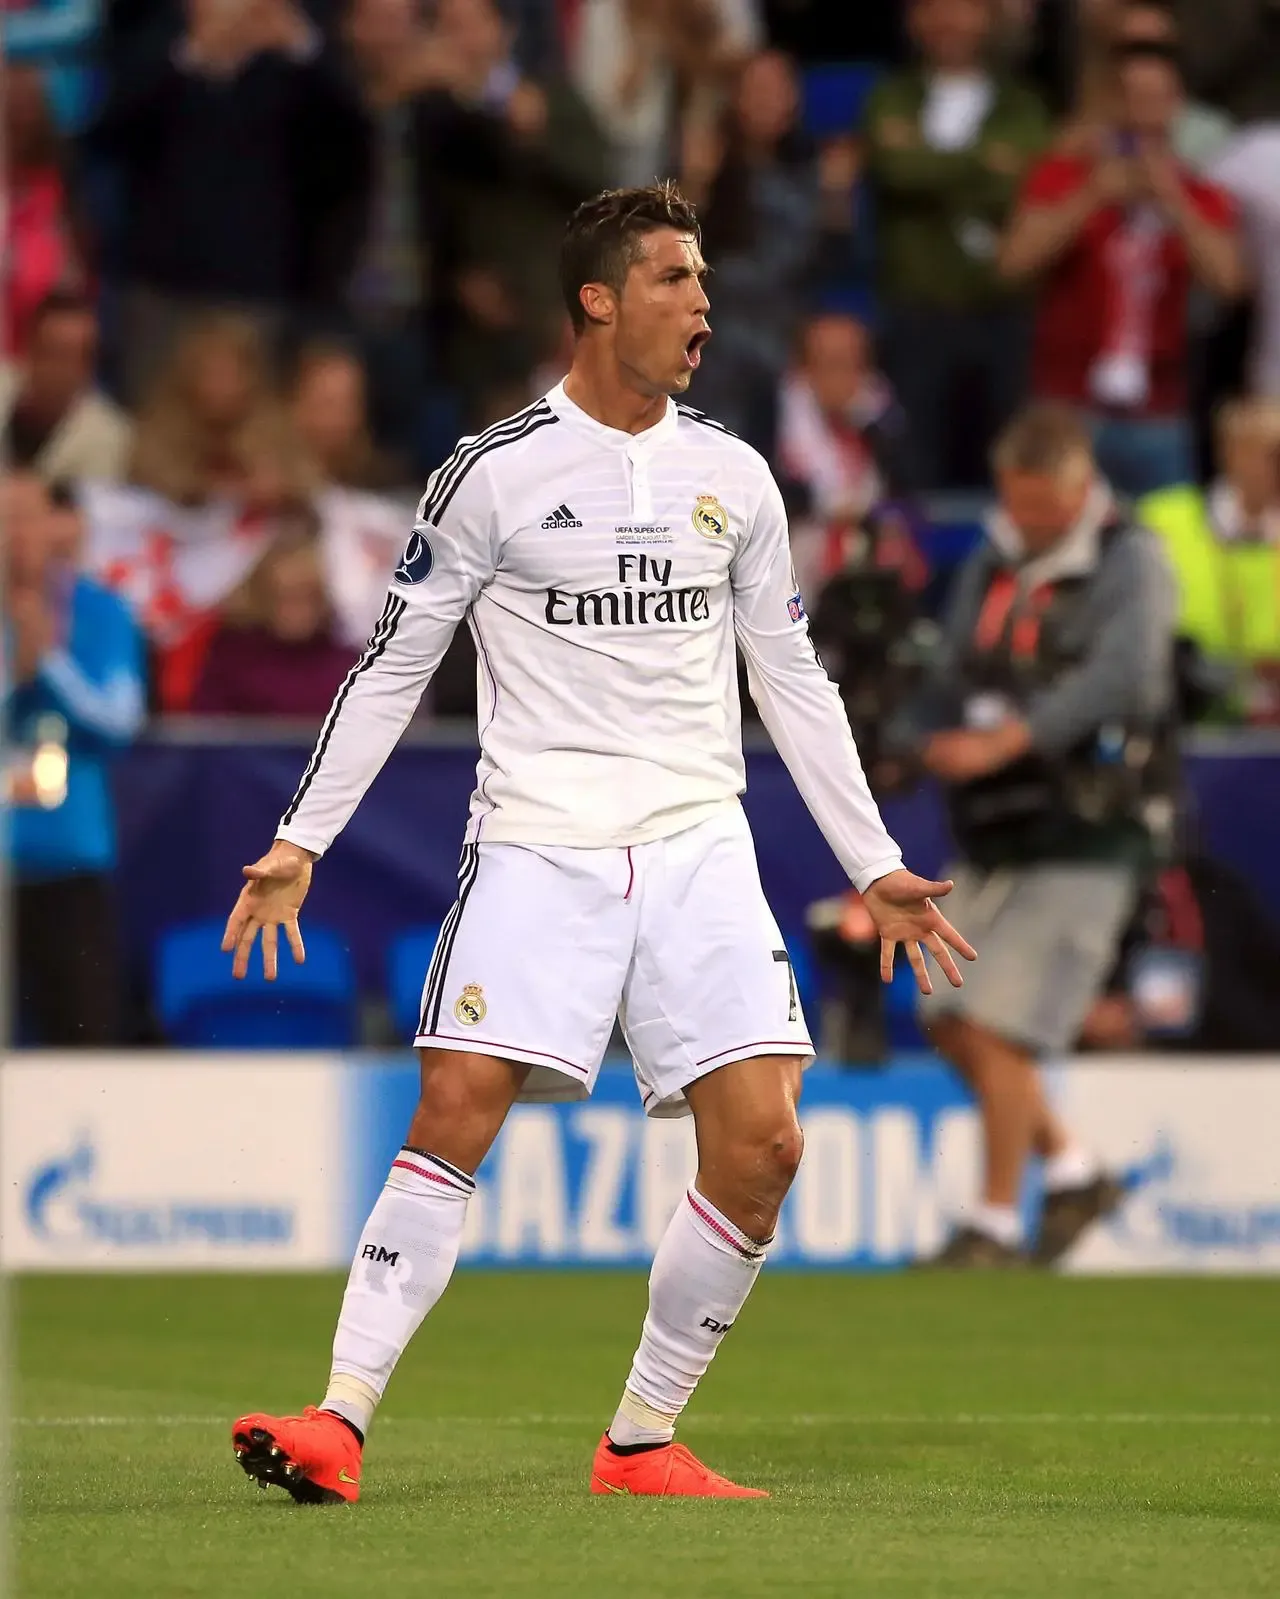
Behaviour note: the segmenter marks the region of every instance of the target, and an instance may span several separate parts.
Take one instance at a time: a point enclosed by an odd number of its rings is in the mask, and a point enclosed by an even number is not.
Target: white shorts
[[[442,929],[427,976],[416,1044],[489,1054],[530,1065],[521,1098],[538,1101],[582,1099],[590,1093],[618,1016],[627,1040],[645,1110],[652,1115],[686,1115],[685,1086],[726,1063],[758,1055],[783,1054],[812,1058],[813,1050],[779,930],[764,898],[745,814],[737,805],[675,836],[628,848],[588,849],[482,842],[463,848],[459,896]]]

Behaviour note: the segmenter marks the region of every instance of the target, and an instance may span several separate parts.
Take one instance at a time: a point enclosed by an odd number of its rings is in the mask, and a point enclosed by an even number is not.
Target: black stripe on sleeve
[[[371,668],[384,651],[395,633],[407,602],[390,592],[386,604],[365,651],[348,673],[335,698],[324,723],[317,743],[299,786],[282,820],[282,826],[292,821],[322,762],[342,708],[352,688],[360,675]]]
[[[459,444],[437,474],[422,507],[421,518],[437,526],[439,516],[475,460],[497,442],[521,437],[528,424],[542,417],[552,417],[551,411],[544,400],[539,402],[492,426],[480,434]]]
[[[545,402],[536,402],[534,406],[528,407],[512,416],[492,425],[477,435],[460,440],[444,463],[432,474],[419,513],[419,520],[425,519],[429,509],[446,489],[454,473],[471,453],[485,442],[497,431],[521,422]]]
[[[428,513],[427,520],[434,526],[438,526],[451,501],[470,471],[484,455],[525,438],[540,428],[558,423],[559,417],[549,411],[544,414],[530,416],[521,425],[519,430],[493,438],[475,450],[457,470],[447,491]]]

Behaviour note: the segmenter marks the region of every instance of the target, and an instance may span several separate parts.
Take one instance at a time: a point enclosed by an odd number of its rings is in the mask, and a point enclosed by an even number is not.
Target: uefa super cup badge
[[[723,506],[714,495],[699,495],[692,513],[692,523],[696,530],[705,537],[717,540],[724,537],[728,530],[728,516]]]
[[[477,1025],[484,1020],[487,1013],[487,1007],[481,984],[466,984],[454,1007],[454,1016],[460,1024],[468,1026]]]

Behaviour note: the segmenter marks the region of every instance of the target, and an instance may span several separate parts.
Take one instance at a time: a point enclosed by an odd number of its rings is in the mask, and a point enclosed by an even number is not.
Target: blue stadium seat
[[[411,1042],[418,1030],[424,981],[440,932],[439,926],[425,926],[404,932],[392,943],[388,958],[388,995],[393,1023],[396,1031],[406,1044]]]
[[[984,539],[986,530],[983,522],[975,518],[959,520],[934,520],[930,522],[926,536],[925,552],[932,566],[938,569],[949,569],[960,566]]]
[[[357,988],[352,961],[338,933],[311,922],[304,929],[307,957],[303,966],[296,966],[282,936],[277,981],[269,984],[262,975],[260,948],[255,948],[248,976],[239,983],[231,976],[231,958],[219,949],[224,923],[213,919],[170,928],[159,940],[155,963],[155,994],[161,1025],[170,1042],[185,1047],[254,1049],[344,1048],[354,1046],[358,1036]]]
[[[860,126],[867,97],[884,70],[877,63],[855,62],[811,67],[804,72],[802,85],[804,125],[807,132],[817,140],[855,131]]]

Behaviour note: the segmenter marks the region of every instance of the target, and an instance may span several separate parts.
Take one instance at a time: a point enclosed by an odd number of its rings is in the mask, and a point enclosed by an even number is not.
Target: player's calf
[[[795,1109],[801,1063],[788,1058],[735,1062],[688,1086],[687,1093],[698,1126],[699,1174],[673,1216],[656,1253],[650,1277],[649,1308],[622,1399],[600,1449],[623,1459],[669,1448],[677,1420],[742,1309],[768,1252],[779,1209],[799,1165],[803,1144]],[[696,1492],[695,1488],[652,1487],[642,1490],[612,1486],[599,1491]],[[644,1481],[658,1480],[646,1470]]]

